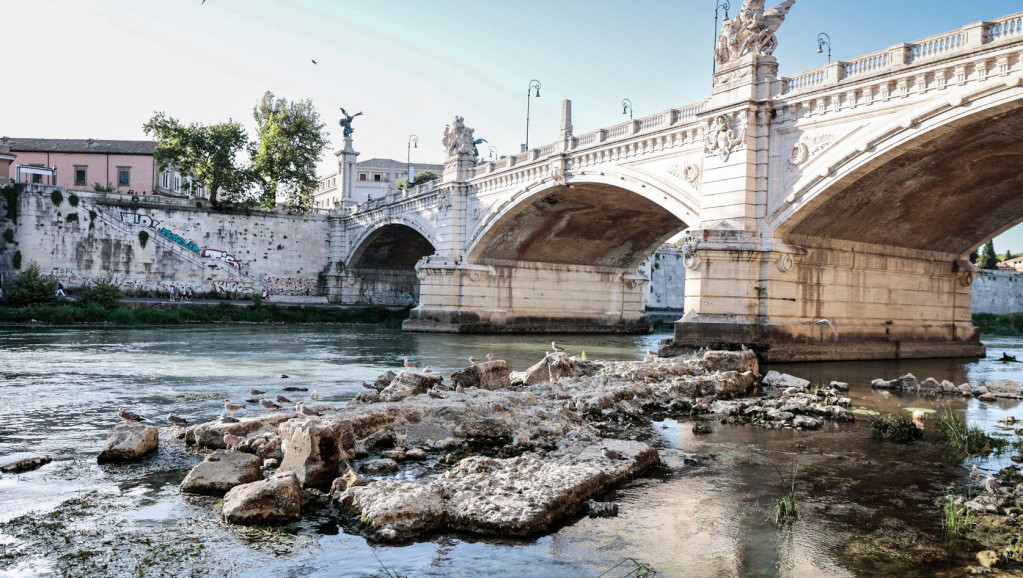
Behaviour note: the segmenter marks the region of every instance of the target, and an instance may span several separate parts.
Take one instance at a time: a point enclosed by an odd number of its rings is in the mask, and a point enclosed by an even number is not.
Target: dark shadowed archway
[[[419,298],[419,280],[416,275],[415,265],[422,257],[433,254],[435,249],[428,239],[411,227],[400,224],[388,224],[370,233],[353,253],[346,271],[358,279],[359,302],[372,304],[406,306],[415,305]]]

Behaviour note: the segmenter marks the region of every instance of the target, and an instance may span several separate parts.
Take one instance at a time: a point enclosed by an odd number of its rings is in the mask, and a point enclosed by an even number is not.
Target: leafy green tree
[[[415,174],[415,177],[411,186],[417,186],[429,181],[435,180],[440,177],[437,173],[430,171],[422,171]],[[396,182],[396,190],[405,190],[408,186],[408,181],[407,177],[403,177]]]
[[[290,102],[267,91],[252,112],[257,125],[258,140],[251,145],[252,169],[262,190],[260,201],[264,208],[272,207],[281,198],[289,207],[307,209],[311,206],[312,194],[317,186],[316,166],[322,151],[330,143],[324,125],[310,100]]]
[[[30,263],[13,279],[5,289],[5,298],[13,305],[19,306],[37,303],[53,302],[58,284],[57,280],[51,277],[41,275],[38,266],[34,263]]]
[[[969,255],[969,261],[974,264],[978,263],[979,257],[979,247],[978,249],[974,249]]]
[[[980,259],[978,264],[981,269],[996,269],[997,267],[998,259],[994,249],[993,240],[989,240],[984,246],[980,256]]]
[[[119,300],[124,297],[124,293],[116,286],[107,281],[103,281],[95,284],[82,291],[81,298],[82,303],[98,305],[107,309],[111,309],[117,305]]]
[[[1005,254],[1004,255],[1001,260],[1002,262],[1015,258],[1015,257],[1010,250],[1006,250]]]
[[[239,154],[247,145],[247,134],[242,126],[235,122],[222,123],[208,126],[194,123],[185,127],[176,119],[158,111],[143,127],[146,134],[154,136],[159,141],[153,154],[162,171],[171,164],[184,173],[193,175],[209,192],[211,202],[216,203],[219,191],[223,191],[230,198],[241,196],[251,179],[248,169],[238,165]]]

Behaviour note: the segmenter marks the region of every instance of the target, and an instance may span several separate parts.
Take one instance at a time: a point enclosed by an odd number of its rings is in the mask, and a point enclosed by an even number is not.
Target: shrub
[[[66,215],[66,221],[70,223],[73,222],[78,222],[79,218],[77,213],[70,213]]]
[[[95,192],[112,192],[116,189],[112,184],[108,182],[106,186],[102,185],[98,182],[93,184],[93,188]]]
[[[1008,444],[1006,440],[993,438],[985,433],[981,428],[974,426],[969,426],[957,417],[949,405],[946,405],[940,418],[940,429],[950,450],[956,454],[968,456],[982,456],[1003,450]]]
[[[0,193],[4,197],[6,206],[6,218],[12,221],[16,221],[17,215],[17,189],[13,186],[9,185],[0,189]]]
[[[70,193],[68,199],[69,205],[73,207],[77,207],[79,203],[79,197],[75,194],[74,193]]]
[[[148,232],[143,230],[138,233],[138,238],[141,246],[144,250],[149,238]]]
[[[102,281],[84,290],[81,295],[81,303],[88,305],[97,305],[107,309],[110,309],[117,306],[119,299],[124,298],[124,293],[116,286],[106,281]]]
[[[17,270],[21,269],[22,259],[22,255],[20,251],[16,251],[12,258],[12,267]]]
[[[15,305],[25,305],[37,303],[45,303],[53,301],[58,282],[54,278],[41,275],[38,266],[34,263],[30,263],[24,270],[11,281],[5,292],[6,300]]]
[[[59,206],[63,201],[63,195],[60,190],[54,189],[51,193],[50,198],[54,205]]]
[[[3,237],[6,243],[13,243],[15,235],[14,236],[14,231],[12,228],[8,228],[3,232]]]
[[[896,416],[889,414],[882,416],[879,414],[874,414],[869,417],[871,423],[871,427],[874,437],[885,440],[890,440],[899,443],[909,443],[915,440],[923,439],[924,431],[915,425],[910,417],[904,414]]]

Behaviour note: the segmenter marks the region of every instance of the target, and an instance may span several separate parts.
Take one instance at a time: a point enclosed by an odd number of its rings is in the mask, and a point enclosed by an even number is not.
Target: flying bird
[[[812,323],[815,325],[826,325],[832,332],[836,337],[838,334],[833,324],[827,319],[820,319]]]
[[[122,407],[118,410],[118,416],[126,423],[130,421],[143,421],[143,419],[140,415],[130,411],[126,410]]]
[[[182,426],[188,424],[187,420],[181,417],[172,414],[168,414],[167,418],[170,423],[176,426]]]
[[[314,59],[311,60],[312,64],[316,65],[319,63]]]

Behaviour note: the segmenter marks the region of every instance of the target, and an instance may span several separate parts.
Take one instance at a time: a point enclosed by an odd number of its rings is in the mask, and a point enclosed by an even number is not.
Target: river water
[[[116,409],[123,405],[161,425],[170,412],[195,422],[214,419],[222,412],[222,399],[245,400],[251,387],[280,393],[285,386],[319,390],[322,401],[342,406],[383,371],[400,368],[404,356],[445,376],[491,351],[518,371],[542,358],[550,337],[412,334],[363,326],[302,326],[220,325],[137,329],[0,327],[0,463],[48,453],[55,461],[32,473],[0,476],[0,575],[22,576],[76,574],[68,556],[103,558],[107,574],[281,576],[561,576],[624,576],[634,566],[629,557],[650,565],[662,576],[751,576],[958,575],[962,560],[929,554],[924,564],[864,555],[861,544],[879,542],[892,527],[940,541],[940,515],[933,502],[948,484],[963,483],[972,464],[992,473],[1012,463],[1006,455],[962,462],[945,456],[932,426],[922,442],[901,446],[872,440],[867,424],[827,425],[819,432],[776,431],[711,422],[712,434],[694,437],[689,421],[655,421],[650,439],[659,446],[664,465],[607,495],[621,506],[617,518],[570,520],[547,536],[528,540],[486,540],[462,535],[443,535],[400,546],[379,545],[347,532],[329,515],[307,517],[300,525],[267,531],[230,527],[218,521],[216,500],[180,495],[176,485],[200,457],[186,450],[171,428],[162,428],[158,454],[134,465],[100,466],[94,460],[110,428],[119,422]],[[1019,366],[996,361],[1003,351],[1023,358],[1023,338],[990,338],[988,359],[824,363],[767,366],[825,384],[833,380],[850,382],[854,406],[891,412],[903,407],[951,407],[972,423],[994,432],[1004,416],[1023,417],[1016,403],[929,399],[872,392],[869,381],[906,374],[978,384],[997,379],[1023,380]],[[641,358],[666,335],[643,336],[554,336],[571,352],[611,360]],[[61,516],[62,503],[88,497],[95,506],[74,515],[57,545],[27,533],[25,520]],[[782,495],[794,463],[801,520],[781,530],[765,522],[767,508]]]

